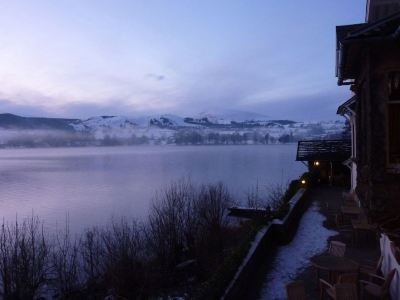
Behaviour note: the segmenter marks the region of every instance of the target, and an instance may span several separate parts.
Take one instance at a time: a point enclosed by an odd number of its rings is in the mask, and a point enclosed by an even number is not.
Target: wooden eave
[[[393,15],[373,23],[363,24],[358,24],[343,26],[338,26],[336,30],[337,34],[337,56],[336,73],[339,85],[349,84],[353,84],[358,75],[362,56],[362,52],[366,43],[380,43],[400,38],[400,12]]]
[[[298,161],[323,161],[338,162],[342,162],[348,159],[351,155],[351,140],[308,140],[306,141],[299,141],[298,144],[296,159]]]
[[[355,95],[348,100],[342,104],[338,107],[337,114],[342,115],[342,116],[349,112],[352,113],[355,111],[355,105],[357,98],[357,96]]]

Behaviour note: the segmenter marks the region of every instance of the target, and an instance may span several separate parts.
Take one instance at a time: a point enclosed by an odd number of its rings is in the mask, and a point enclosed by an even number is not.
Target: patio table
[[[376,225],[371,224],[363,222],[359,222],[356,220],[352,220],[353,236],[353,243],[357,245],[359,242],[359,236],[361,232],[366,233],[375,232],[376,228],[377,228]],[[365,237],[368,238],[368,236]]]
[[[349,273],[358,272],[359,268],[359,264],[356,262],[348,258],[329,255],[319,255],[311,258],[310,260],[312,265],[318,270],[325,270],[329,272],[329,279],[332,283],[332,274]]]
[[[360,207],[354,206],[347,206],[343,205],[342,204],[341,209],[342,214],[349,215],[360,215],[362,213],[362,209]]]

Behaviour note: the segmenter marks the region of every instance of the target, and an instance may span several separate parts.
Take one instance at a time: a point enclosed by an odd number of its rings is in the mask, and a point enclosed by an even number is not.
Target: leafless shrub
[[[42,226],[37,218],[33,217],[23,221],[22,226],[17,222],[13,225],[3,224],[0,231],[0,262],[1,292],[4,299],[31,299],[35,297],[43,286],[47,283],[48,278],[47,276],[49,264],[49,246],[45,239]]]
[[[205,185],[201,186],[199,194],[196,203],[196,210],[201,226],[207,228],[211,230],[220,230],[222,227],[227,226],[227,208],[232,205],[233,201],[231,196],[226,186],[221,183],[213,184]]]
[[[15,283],[13,273],[14,268],[13,261],[14,253],[16,246],[16,241],[12,231],[8,226],[3,223],[0,234],[0,272],[2,287],[1,293],[4,298],[10,298],[16,291]]]
[[[102,231],[101,235],[104,252],[102,257],[103,259],[106,281],[111,286],[116,290],[119,295],[123,295],[130,298],[136,298],[143,295],[144,283],[146,276],[144,268],[145,257],[143,235],[140,226],[135,222],[130,223],[125,219],[121,219],[119,222],[113,221],[110,227]]]
[[[85,231],[82,236],[80,242],[80,253],[82,265],[82,269],[86,282],[86,286],[89,291],[95,293],[99,286],[103,282],[104,278],[105,269],[104,260],[104,247],[102,238],[100,230],[95,227]]]
[[[104,228],[92,228],[87,230],[78,238],[71,237],[68,220],[64,230],[58,233],[51,239],[45,235],[38,219],[33,218],[19,226],[18,222],[14,226],[3,225],[0,229],[0,292],[4,299],[30,299],[41,296],[43,289],[55,289],[58,299],[94,299],[115,295],[131,299],[142,299],[163,295],[165,288],[169,289],[191,277],[190,285],[194,278],[203,279],[214,272],[224,258],[224,251],[231,233],[226,210],[233,203],[232,198],[227,189],[222,183],[195,186],[188,180],[180,180],[170,185],[158,195],[153,202],[148,220],[144,225],[126,219],[114,220]],[[183,267],[190,261],[190,268]]]
[[[150,249],[152,249],[156,258],[162,265],[166,269],[171,269],[178,263],[182,256],[184,251],[193,247],[197,225],[194,214],[195,190],[189,180],[181,180],[172,184],[160,194],[158,194],[152,205],[148,221],[148,227],[146,231],[147,235],[147,239]]]
[[[226,187],[221,183],[220,183],[201,186],[196,201],[196,217],[200,225],[200,227],[197,235],[196,254],[200,271],[199,272],[205,276],[214,270],[217,265],[223,260],[223,252],[226,241],[226,235],[228,224],[227,209],[233,202],[231,197]]]
[[[250,187],[246,194],[247,206],[247,207],[252,208],[258,209],[265,208],[268,206],[267,198],[265,194],[263,195],[258,182],[257,182],[255,186]]]
[[[267,198],[268,205],[270,206],[272,210],[279,210],[284,204],[285,206],[285,201],[284,196],[286,192],[288,187],[288,183],[284,184],[282,183],[278,183],[276,184],[271,184],[266,186],[266,190],[268,195]]]
[[[81,276],[80,275],[81,266],[79,262],[79,242],[77,239],[73,239],[70,234],[68,221],[67,221],[64,232],[57,233],[54,249],[52,253],[52,267],[53,283],[60,296],[61,299],[75,299],[82,288]]]

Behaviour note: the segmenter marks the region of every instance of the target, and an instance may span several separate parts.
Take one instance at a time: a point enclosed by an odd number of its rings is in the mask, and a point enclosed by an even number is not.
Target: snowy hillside
[[[74,121],[71,125],[77,132],[86,132],[91,134],[97,139],[102,139],[107,136],[117,138],[128,138],[133,135],[138,136],[144,136],[150,139],[162,137],[166,139],[171,138],[177,133],[191,133],[195,132],[201,135],[206,135],[211,133],[226,134],[224,135],[234,134],[249,135],[268,136],[272,141],[277,140],[285,136],[289,136],[290,142],[301,139],[309,139],[331,137],[340,134],[344,128],[344,122],[340,121],[306,122],[298,122],[287,120],[280,120],[254,119],[250,120],[246,119],[241,121],[237,118],[235,120],[229,119],[225,119],[219,116],[203,113],[195,117],[181,117],[169,114],[157,116],[138,118],[131,118],[119,116],[109,116],[95,117],[80,121]]]
[[[239,111],[233,110],[226,110],[222,111],[217,111],[219,112],[211,111],[206,111],[202,112],[196,116],[195,117],[200,119],[203,118],[207,118],[216,122],[241,122],[255,120],[259,121],[263,121],[271,119],[271,118],[265,115],[256,113]]]
[[[0,129],[2,133],[0,137],[0,145],[18,147],[33,146],[118,145],[145,144],[267,144],[290,143],[306,139],[332,139],[341,138],[346,124],[342,121],[298,122],[290,120],[272,120],[262,115],[246,113],[231,112],[226,114],[220,114],[202,113],[192,117],[182,117],[170,114],[155,116],[134,117],[114,116],[99,116],[83,120],[75,119],[57,119],[21,117],[8,114],[0,115]]]

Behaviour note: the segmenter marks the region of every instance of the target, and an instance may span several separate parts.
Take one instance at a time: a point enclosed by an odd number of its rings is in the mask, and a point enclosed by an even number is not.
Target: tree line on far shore
[[[133,134],[123,137],[111,134],[105,134],[101,137],[96,137],[92,134],[88,133],[56,131],[38,131],[16,132],[7,135],[0,140],[0,148],[23,148],[46,147],[66,147],[89,146],[108,146],[131,145],[148,145],[146,144],[159,145],[173,144],[182,145],[235,145],[258,144],[278,144],[293,143],[306,137],[295,135],[291,132],[282,134],[277,136],[261,131],[246,131],[242,132],[236,131],[210,131],[195,129],[180,129],[173,132],[165,133],[156,136],[151,134]]]

